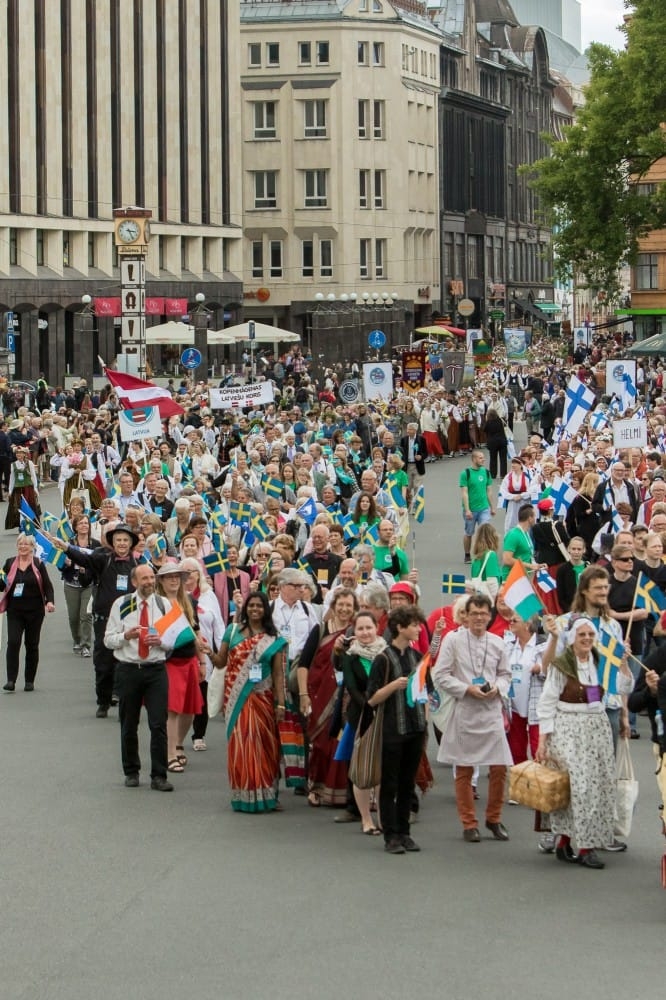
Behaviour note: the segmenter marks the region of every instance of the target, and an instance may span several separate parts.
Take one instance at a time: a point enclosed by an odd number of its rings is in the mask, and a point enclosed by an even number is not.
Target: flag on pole
[[[34,530],[35,555],[44,562],[56,566],[59,570],[63,567],[66,557],[64,552],[53,545],[47,537],[40,530]]]
[[[249,504],[236,501],[231,501],[229,505],[229,516],[232,523],[248,528],[252,515],[252,510]]]
[[[523,563],[516,559],[501,589],[502,595],[506,604],[522,619],[526,621],[535,614],[539,614],[544,610],[544,606],[536,594],[527,575]]]
[[[464,575],[452,574],[443,574],[442,579],[442,593],[458,594],[462,594],[466,593],[466,580]]]
[[[631,408],[637,397],[637,389],[633,381],[629,372],[625,371],[622,376],[621,402],[623,411],[624,410]]]
[[[203,558],[202,562],[206,573],[210,576],[220,572],[228,572],[230,568],[229,561],[225,551],[215,551]]]
[[[251,518],[250,525],[253,535],[260,541],[264,541],[271,536],[271,530],[262,517],[257,514]]]
[[[601,628],[597,649],[599,654],[598,673],[599,682],[607,694],[617,694],[617,677],[625,649],[624,644]]]
[[[565,407],[563,418],[566,429],[570,434],[575,434],[584,420],[588,412],[596,402],[596,397],[593,391],[587,388],[576,376],[572,375],[566,390]]]
[[[308,561],[301,557],[299,557],[295,564],[296,568],[303,572],[309,573],[309,574],[314,576],[314,569]]]
[[[317,506],[315,501],[311,496],[307,500],[296,509],[297,514],[309,525],[313,525],[318,513]]]
[[[659,615],[666,611],[666,596],[659,586],[641,571],[638,575],[635,591],[635,598],[634,603],[636,608],[644,608],[653,613]]]
[[[565,515],[572,503],[578,495],[576,491],[560,477],[554,477],[550,492],[549,497],[553,502],[555,515],[560,516]]]
[[[385,488],[390,495],[392,504],[398,508],[404,509],[407,505],[403,490],[399,484],[397,478],[394,473],[388,475],[385,484]]]
[[[69,522],[66,511],[63,512],[58,522],[56,531],[54,533],[62,542],[70,543],[74,536],[74,532]]]
[[[281,498],[284,484],[280,479],[264,474],[261,479],[261,488],[267,497],[278,499]]]
[[[361,535],[361,539],[364,544],[373,545],[379,545],[379,522],[378,522],[370,526],[367,525],[363,526],[363,530]]]
[[[406,693],[406,699],[409,706],[413,707],[417,702],[426,703],[428,699],[427,682],[426,683],[427,673],[431,663],[431,657],[430,652],[427,652],[418,663],[414,671],[409,675]]]
[[[414,496],[411,507],[411,513],[412,515],[418,523],[422,523],[424,519],[425,504],[424,493],[424,486],[419,486]]]
[[[590,426],[595,431],[600,431],[608,425],[608,419],[602,410],[595,410],[590,417]]]
[[[21,496],[19,506],[20,530],[25,534],[35,536],[39,525],[37,516],[23,496]]]
[[[158,408],[163,419],[176,415],[181,416],[184,412],[183,408],[172,399],[171,395],[167,390],[129,374],[113,370],[105,366],[104,372],[106,377],[115,389],[123,409],[139,409],[152,406]]]
[[[549,593],[556,590],[556,583],[546,569],[540,569],[536,574],[535,581],[544,593]]]
[[[195,641],[196,636],[186,616],[177,602],[172,602],[172,606],[168,612],[154,621],[154,626],[161,638],[161,645],[175,651]]]

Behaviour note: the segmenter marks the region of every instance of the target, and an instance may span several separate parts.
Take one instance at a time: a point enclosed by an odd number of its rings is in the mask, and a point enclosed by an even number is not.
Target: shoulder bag
[[[357,787],[361,789],[368,789],[376,787],[381,781],[382,741],[383,743],[383,722],[385,702],[382,702],[374,711],[370,723],[367,725],[367,712],[372,710],[366,703],[357,727],[349,768],[349,780]],[[388,683],[390,661],[387,655],[387,662],[383,687]],[[367,728],[363,729],[365,721]]]
[[[222,712],[223,701],[226,670],[226,666],[221,669],[215,667],[208,681],[207,690],[207,706],[209,718],[213,718]],[[237,626],[234,622],[230,638],[231,639]]]

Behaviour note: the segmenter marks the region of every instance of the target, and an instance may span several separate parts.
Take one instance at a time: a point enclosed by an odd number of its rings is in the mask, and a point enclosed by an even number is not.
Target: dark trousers
[[[12,608],[7,613],[7,638],[6,659],[7,681],[16,682],[19,672],[19,659],[21,643],[25,641],[25,683],[33,683],[35,678],[39,662],[39,646],[41,630],[45,615],[43,611],[22,611]]]
[[[197,714],[193,719],[192,740],[200,739],[204,739],[206,732],[209,719],[207,707],[207,699],[208,681],[203,681],[199,684],[203,699],[203,705],[201,713]]]
[[[415,785],[415,777],[422,753],[424,737],[423,733],[417,733],[402,742],[382,744],[382,773],[380,789],[380,815],[386,841],[409,835],[410,829],[409,817]]]
[[[145,706],[151,735],[150,749],[151,757],[151,778],[166,777],[167,769],[167,714],[168,682],[165,664],[141,666],[137,664],[116,661],[116,672],[118,687],[122,766],[125,775],[137,775],[141,768],[138,739],[138,729],[142,704]]]
[[[489,441],[487,446],[489,451],[489,470],[490,476],[494,479],[496,478],[498,469],[498,457],[499,459],[499,474],[502,479],[507,475],[507,446],[506,442],[500,444],[493,441]]]
[[[94,615],[94,634],[93,660],[95,672],[95,685],[97,702],[98,706],[108,709],[111,704],[114,690],[114,677],[116,662],[112,652],[104,644],[104,637],[107,621],[106,617]]]
[[[0,496],[2,496],[3,490],[6,495],[9,491],[9,485],[12,460],[11,456],[0,456]]]

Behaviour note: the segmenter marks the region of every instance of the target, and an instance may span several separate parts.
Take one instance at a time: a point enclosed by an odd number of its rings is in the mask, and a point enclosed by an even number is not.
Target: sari
[[[280,764],[280,746],[274,710],[274,697],[271,666],[272,657],[286,645],[285,639],[262,634],[246,637],[236,625],[228,628],[223,640],[229,648],[224,686],[223,711],[226,720],[228,744],[227,759],[228,776],[232,794],[232,808],[236,811],[255,813],[276,810]],[[261,669],[261,680],[257,682],[250,681],[250,667],[257,662]]]
[[[334,760],[339,741],[330,735],[331,724],[334,710],[340,691],[337,682],[333,659],[333,645],[342,631],[336,631],[323,637],[308,669],[308,689],[312,710],[308,720],[307,734],[310,745],[308,764],[308,779],[309,791],[315,793],[323,805],[334,806],[345,806],[347,799],[347,762]]]

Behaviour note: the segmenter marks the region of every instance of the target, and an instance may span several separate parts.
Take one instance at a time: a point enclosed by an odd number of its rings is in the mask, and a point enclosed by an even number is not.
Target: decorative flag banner
[[[506,604],[522,619],[526,621],[531,617],[544,611],[544,606],[536,594],[528,578],[523,564],[520,560],[516,560],[511,568],[510,572],[501,589],[502,595]]]
[[[597,650],[599,654],[598,673],[599,682],[607,694],[617,694],[617,677],[625,650],[624,644],[602,629],[597,646]]]
[[[415,393],[424,387],[426,376],[426,355],[424,351],[411,350],[402,352],[402,386],[408,392]]]
[[[307,524],[312,525],[317,517],[318,512],[317,505],[313,498],[310,497],[296,509],[296,512]]]
[[[220,572],[228,572],[230,568],[229,561],[225,551],[215,551],[206,556],[202,560],[205,571],[210,577]]]
[[[146,438],[160,439],[162,432],[162,422],[159,410],[152,405],[140,408],[120,410],[118,414],[120,436],[122,441],[129,442]]]
[[[425,505],[424,490],[424,486],[419,486],[413,498],[411,509],[411,515],[415,518],[418,523],[422,523],[424,519]]]
[[[553,502],[555,515],[561,516],[565,515],[573,501],[579,494],[560,477],[554,477],[550,492],[549,497]]]
[[[653,613],[659,615],[666,611],[666,596],[659,586],[641,571],[638,575],[636,585],[634,603],[636,608],[644,608]]]
[[[563,418],[567,431],[571,434],[575,434],[583,422],[588,412],[596,402],[596,397],[594,392],[586,387],[576,376],[572,375],[566,390],[565,408]]]
[[[269,381],[219,388],[210,388],[209,394],[210,409],[249,408],[274,402],[274,392],[273,383]]]
[[[413,673],[409,675],[406,693],[406,699],[409,706],[413,707],[417,702],[426,703],[428,699],[427,682],[427,673],[431,663],[431,656],[429,650],[423,657],[417,665]]]
[[[458,594],[462,594],[466,593],[466,580],[464,575],[450,574],[443,574],[442,579],[442,593]]]
[[[55,547],[46,536],[40,530],[34,531],[35,555],[44,562],[55,566],[59,569],[63,568],[66,558],[65,552]]]
[[[177,602],[172,602],[172,606],[167,613],[154,621],[154,626],[160,636],[162,645],[174,652],[196,640],[196,636],[186,616]]]
[[[39,526],[39,522],[36,515],[23,496],[21,496],[19,506],[20,530],[27,535],[35,535]]]
[[[267,497],[278,499],[281,498],[284,485],[280,479],[264,474],[261,479],[261,488]]]
[[[232,523],[246,528],[249,526],[252,515],[252,510],[249,504],[236,501],[229,502],[229,517]]]
[[[633,407],[634,402],[637,397],[637,389],[632,379],[630,372],[625,371],[622,377],[622,388],[621,397],[622,409],[625,410]]]
[[[541,569],[536,574],[535,581],[544,593],[549,593],[556,590],[556,583],[546,569]]]
[[[156,406],[162,419],[176,415],[181,416],[184,412],[183,408],[174,401],[167,390],[132,375],[116,371],[105,366],[104,371],[106,377],[115,389],[122,407],[128,410]]]

